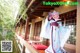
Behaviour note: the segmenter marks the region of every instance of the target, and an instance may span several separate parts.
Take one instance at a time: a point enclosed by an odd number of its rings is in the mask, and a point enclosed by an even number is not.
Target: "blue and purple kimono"
[[[45,51],[45,53],[61,53],[66,52],[63,47],[64,47],[64,45],[69,37],[70,35],[70,31],[72,31],[68,28],[61,25],[63,24],[58,20],[53,20],[55,19],[48,20],[50,19],[46,18],[44,26],[42,28],[40,36],[41,37],[45,38],[50,40],[50,45],[49,46]]]

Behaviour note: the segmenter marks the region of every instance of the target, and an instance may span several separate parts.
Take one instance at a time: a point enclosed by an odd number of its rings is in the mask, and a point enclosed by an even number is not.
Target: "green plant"
[[[17,21],[18,19],[19,21],[19,16],[22,15],[23,11],[27,8],[25,5],[26,0],[0,0],[0,41],[4,39],[7,40],[5,39],[10,40],[14,41],[13,42],[13,45],[14,49],[12,53],[20,53],[18,49],[17,51],[18,47],[18,46],[14,37],[15,33],[15,25]],[[23,14],[25,15],[21,18],[25,19],[26,18],[26,14]],[[6,30],[5,36],[3,36],[3,35]],[[1,53],[1,52],[0,51],[0,53]]]
[[[18,19],[19,21],[18,15],[21,16],[19,15],[23,15],[22,14],[27,7],[25,5],[26,0],[0,0],[0,27],[1,25],[2,29],[0,29],[1,30],[3,31],[0,31],[0,34],[2,32],[3,33],[6,28],[7,32],[7,35],[6,33],[7,38],[8,38],[13,37],[10,35],[14,35],[15,25],[17,21]],[[25,19],[27,15],[25,13],[22,18],[25,20]],[[9,36],[10,36],[11,37],[9,37]]]

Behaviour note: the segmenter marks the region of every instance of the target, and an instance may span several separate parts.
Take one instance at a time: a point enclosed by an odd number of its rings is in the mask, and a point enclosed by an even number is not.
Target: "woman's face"
[[[55,14],[51,16],[54,18],[52,19],[59,19],[59,14]]]

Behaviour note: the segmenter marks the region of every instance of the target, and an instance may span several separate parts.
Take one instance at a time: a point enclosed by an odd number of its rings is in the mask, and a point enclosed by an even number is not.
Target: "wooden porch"
[[[16,34],[16,36],[15,36],[18,44],[22,47],[20,44],[23,43],[22,45],[25,46],[25,53],[29,52],[30,53],[45,53],[45,50],[39,50],[41,49],[38,50],[33,47],[28,41],[26,41],[21,37]],[[70,53],[75,53],[76,51],[75,52],[76,47],[74,45],[70,44],[65,44],[64,49],[65,47],[66,51],[68,51]],[[38,41],[38,43],[39,43],[39,42]]]
[[[16,33],[18,31],[19,32],[17,36],[16,34],[16,37],[18,41],[18,42],[22,42],[18,44],[24,43],[23,44],[24,49],[23,47],[22,50],[25,51],[26,51],[26,47],[28,49],[30,53],[45,53],[45,50],[38,50],[34,48],[31,44],[35,43],[39,44],[43,44],[44,45],[49,46],[49,44],[48,40],[40,37],[40,33],[41,29],[44,24],[45,19],[48,14],[48,12],[55,10],[59,12],[60,12],[60,17],[62,20],[63,25],[67,26],[68,25],[75,25],[76,27],[76,20],[77,14],[76,15],[77,11],[77,10],[76,6],[67,6],[69,7],[63,6],[44,6],[42,5],[42,1],[46,1],[50,1],[55,2],[56,0],[52,1],[53,0],[41,0],[41,1],[39,0],[35,0],[30,7],[26,13],[27,13],[29,18],[25,20],[27,21],[24,22],[24,20],[20,22],[21,24],[19,25],[21,26],[16,28]],[[65,48],[67,52],[72,53],[76,53],[76,46],[72,44],[68,43],[66,43],[64,47]],[[26,2],[27,7],[31,1],[32,0],[30,0]],[[22,34],[22,31],[26,31],[24,32],[23,33],[25,34]],[[32,43],[29,43],[29,41],[32,41]],[[59,0],[57,0],[57,1],[61,1]],[[34,6],[37,5],[36,7]],[[71,0],[73,1],[75,0]],[[26,52],[22,52],[24,53]],[[60,10],[61,9],[63,10]]]

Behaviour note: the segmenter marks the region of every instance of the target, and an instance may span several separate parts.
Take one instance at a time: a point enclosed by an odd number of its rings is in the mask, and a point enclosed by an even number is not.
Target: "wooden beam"
[[[35,7],[35,8],[31,8],[35,11],[41,4],[41,1],[37,6],[36,4],[36,8],[35,5],[32,7]]]
[[[44,12],[40,13],[33,13],[33,15],[42,15],[43,13]]]
[[[39,6],[38,9],[40,8],[43,9],[41,8],[48,9],[46,8],[53,9],[54,9],[54,6]]]
[[[35,10],[51,10],[55,8],[53,8],[38,8]]]
[[[31,14],[42,14],[44,12],[42,11],[36,11]]]
[[[54,2],[59,1],[63,1],[61,0],[44,0],[46,1],[50,1]]]

